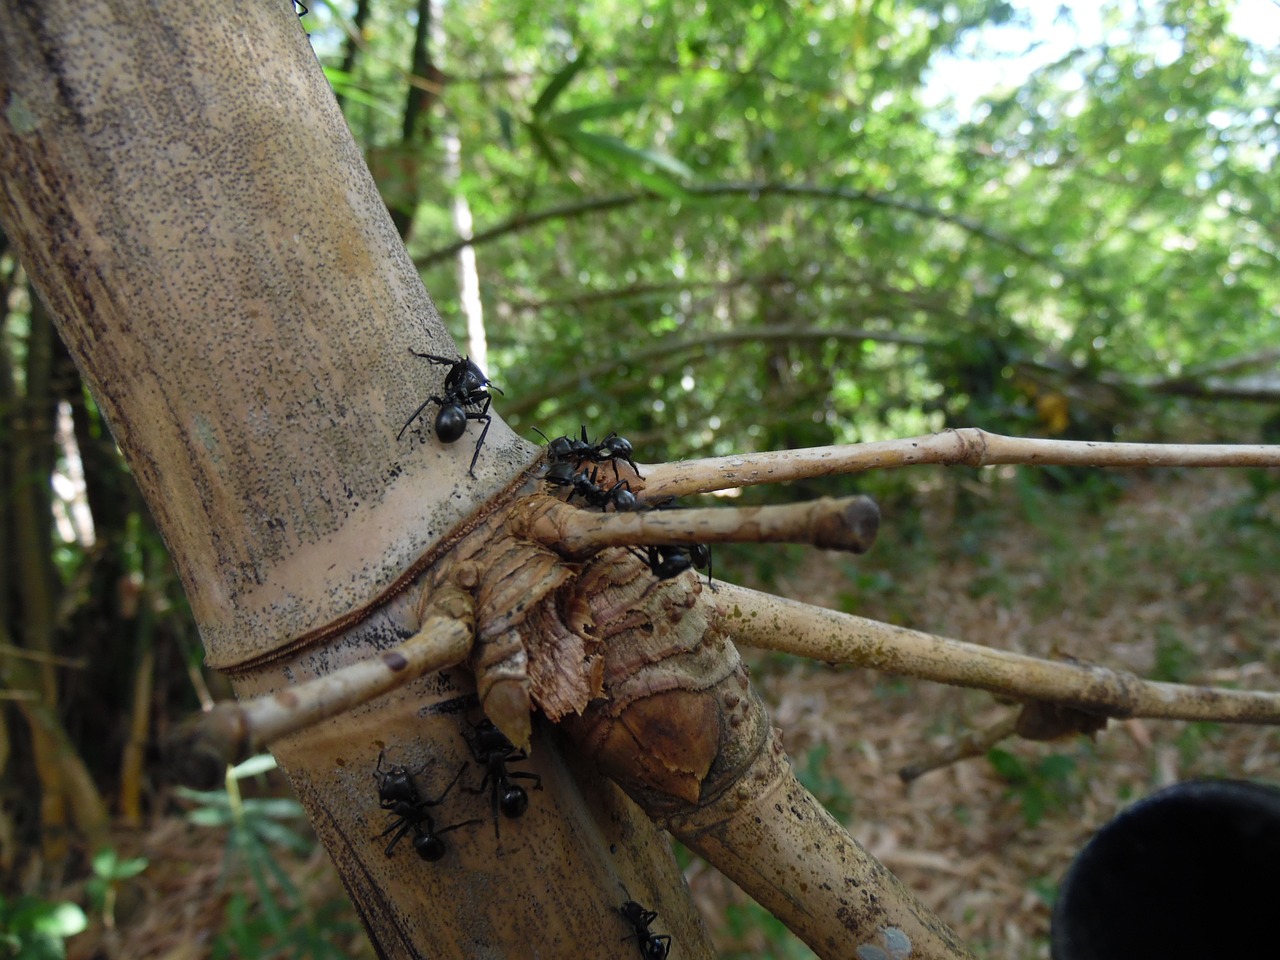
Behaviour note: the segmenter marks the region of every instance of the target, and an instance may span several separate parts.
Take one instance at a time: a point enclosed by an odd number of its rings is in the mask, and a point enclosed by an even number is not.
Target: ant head
[[[451,443],[458,440],[465,432],[467,421],[466,413],[461,406],[455,403],[442,405],[435,422],[435,431],[440,441],[444,443]]]
[[[633,447],[629,440],[614,434],[604,440],[601,446],[605,448],[612,457],[626,461],[630,461],[633,455]]]
[[[635,510],[638,504],[636,496],[632,493],[627,485],[627,481],[622,481],[622,483],[612,488],[610,492],[616,510],[622,512]]]
[[[620,912],[623,918],[629,923],[634,924],[641,921],[644,916],[647,912],[640,904],[632,900],[627,900],[621,905]]]
[[[499,806],[503,814],[509,818],[519,818],[528,808],[528,796],[526,791],[518,785],[509,784],[502,793],[499,802]]]
[[[477,761],[483,763],[492,755],[506,755],[514,749],[509,739],[487,717],[477,723],[473,724],[470,733],[464,732]]]
[[[544,481],[551,484],[561,486],[568,486],[573,484],[575,479],[575,465],[570,461],[561,460],[550,465],[542,477]]]

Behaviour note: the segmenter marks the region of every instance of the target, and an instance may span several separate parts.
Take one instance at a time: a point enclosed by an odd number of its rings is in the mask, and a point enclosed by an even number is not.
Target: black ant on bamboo
[[[644,960],[664,960],[668,957],[671,939],[670,935],[652,933],[648,928],[657,918],[658,912],[646,909],[640,904],[630,899],[622,904],[619,911],[626,922],[632,926],[633,932],[622,940],[636,940]]]
[[[430,403],[436,403],[440,407],[434,423],[435,434],[442,443],[452,443],[461,438],[465,432],[468,421],[484,422],[484,426],[477,440],[468,473],[474,477],[474,468],[492,420],[488,412],[492,401],[490,389],[502,394],[502,390],[493,384],[469,357],[450,358],[409,350],[413,355],[438,365],[446,365],[450,368],[445,378],[443,395],[433,395],[426,398],[406,421],[397,435],[397,441]]]
[[[580,438],[565,435],[550,440],[541,430],[534,428],[547,442],[548,464],[569,463],[579,467],[584,461],[596,464],[611,463],[615,476],[615,481],[619,480],[618,461],[627,462],[639,477],[639,469],[633,458],[634,450],[629,440],[612,432],[599,443],[589,441],[585,425],[581,425]]]
[[[630,491],[629,481],[623,480],[608,487],[599,484],[599,467],[593,467],[589,476],[585,469],[577,473],[573,464],[567,460],[551,464],[541,479],[554,486],[566,486],[572,488],[566,502],[572,502],[575,496],[579,497],[591,507],[598,507],[603,511],[611,504],[619,513],[638,509],[639,503],[634,493]]]
[[[486,719],[475,725],[466,739],[476,763],[485,769],[485,775],[478,788],[465,788],[468,792],[480,794],[489,786],[491,794],[491,807],[496,837],[499,833],[498,812],[511,819],[521,817],[528,808],[528,795],[525,789],[512,781],[518,779],[533,780],[535,789],[541,789],[541,776],[533,773],[508,771],[507,764],[527,760],[527,752],[516,748],[492,722]]]
[[[673,578],[691,569],[706,570],[708,577],[708,587],[712,584],[711,562],[711,550],[706,544],[685,545],[660,545],[647,547],[644,554],[638,555],[646,564],[654,575],[660,580]]]
[[[406,766],[395,764],[385,771],[382,767],[384,752],[380,752],[374,775],[377,779],[380,807],[393,815],[392,823],[374,839],[394,834],[384,850],[386,856],[391,857],[397,844],[412,830],[414,849],[423,861],[434,862],[440,860],[447,850],[440,835],[481,821],[474,819],[437,829],[427,809],[441,804],[459,778],[465,767],[465,763],[439,797],[433,800],[420,797],[412,777],[426,768],[411,773]]]
[[[659,580],[672,578],[690,569],[705,570],[708,578],[707,584],[714,592],[711,548],[707,544],[696,543],[685,545],[662,545],[646,547],[643,554],[636,554]],[[677,509],[674,497],[656,503],[644,505],[645,509],[660,510]]]

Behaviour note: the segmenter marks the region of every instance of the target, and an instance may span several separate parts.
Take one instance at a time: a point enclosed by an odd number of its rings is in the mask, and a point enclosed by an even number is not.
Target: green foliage
[[[750,944],[744,949],[729,948],[721,954],[724,960],[743,960],[765,956],[782,960],[811,960],[817,956],[775,917],[753,901],[743,904],[729,904],[725,911],[725,933],[734,940]]]
[[[999,748],[992,748],[986,756],[995,771],[1007,784],[1006,795],[1018,799],[1025,824],[1030,827],[1039,823],[1048,812],[1062,809],[1079,791],[1081,786],[1077,781],[1077,762],[1075,758],[1062,754],[1052,753],[1039,758],[1031,763],[1012,753]]]
[[[225,879],[243,871],[252,879],[254,898],[239,891],[232,893],[227,906],[227,923],[214,942],[213,955],[217,959],[249,956],[268,958],[344,958],[346,954],[335,941],[355,934],[355,925],[337,918],[341,913],[307,904],[279,858],[279,849],[299,856],[311,852],[315,842],[286,826],[286,822],[306,819],[301,805],[289,798],[247,798],[241,795],[239,781],[264,774],[276,766],[271,755],[259,755],[229,771],[225,789],[217,791],[178,790],[179,795],[195,804],[186,816],[194,825],[227,830],[227,845],[224,866]]]
[[[0,960],[63,960],[66,956],[65,940],[84,931],[87,925],[87,916],[78,905],[68,902],[49,902],[33,897],[21,897],[11,901],[0,896]]]
[[[451,82],[440,96],[463,149],[456,188],[428,191],[413,240],[430,290],[449,315],[458,282],[446,250],[454,238],[449,208],[456,191],[467,198],[479,229],[497,228],[477,250],[492,360],[509,389],[501,411],[514,425],[561,432],[586,419],[631,436],[644,460],[867,439],[969,423],[1018,434],[1100,439],[1148,430],[1157,398],[1139,384],[1259,350],[1280,334],[1274,260],[1262,238],[1277,205],[1272,89],[1278,57],[1249,41],[1223,4],[1210,15],[1173,2],[1110,9],[1108,29],[967,109],[931,78],[948,64],[983,57],[982,38],[1031,20],[1029,10],[1001,2],[861,4],[855,15],[832,7],[665,2],[634,12],[614,0],[572,6],[514,1],[494,6],[450,6],[441,11]],[[381,58],[356,65],[365,92],[399,103],[384,62],[403,62],[404,35],[375,30]],[[396,134],[394,124],[373,123],[367,143],[380,150]],[[439,146],[431,141],[415,154],[428,174],[440,168]],[[1085,474],[1058,469],[1041,477],[1071,487]],[[367,119],[369,109],[348,99],[348,109]]]
[[[830,748],[826,743],[813,746],[795,765],[796,778],[837,819],[846,823],[853,813],[855,799],[844,784],[831,773],[829,761]]]

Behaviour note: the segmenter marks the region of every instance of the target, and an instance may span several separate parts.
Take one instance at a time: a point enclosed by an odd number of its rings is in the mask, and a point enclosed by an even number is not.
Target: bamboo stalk
[[[1051,661],[924,633],[769,595],[723,582],[713,600],[720,616],[741,643],[828,662],[850,664],[921,679],[984,690],[1014,698],[1066,704],[1094,714],[1118,718],[1134,717],[1236,723],[1280,724],[1280,694],[1148,681],[1124,671],[1092,664]]]
[[[866,960],[876,958],[910,957],[915,960],[972,960],[972,955],[949,928],[911,893],[894,874],[862,847],[796,779],[776,731],[771,731],[768,745],[740,778],[735,797],[685,816],[668,819],[665,825],[684,843],[712,863],[805,941],[824,960]]]
[[[645,498],[689,495],[739,487],[924,464],[979,467],[1002,464],[1091,466],[1096,467],[1280,467],[1280,445],[1223,445],[1116,443],[1013,438],[970,427],[930,435],[879,442],[756,453],[642,466]]]

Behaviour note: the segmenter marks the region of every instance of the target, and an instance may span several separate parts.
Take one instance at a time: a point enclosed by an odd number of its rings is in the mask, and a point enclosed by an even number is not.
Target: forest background
[[[520,433],[621,432],[644,461],[889,438],[966,424],[1025,437],[1273,443],[1280,441],[1280,180],[1277,176],[1280,4],[1261,2],[1023,5],[987,2],[717,3],[419,3],[313,3],[301,19],[429,289],[459,343],[505,392],[495,407]],[[227,687],[201,667],[201,647],[161,545],[112,442],[7,245],[0,254],[5,310],[1,342],[0,636],[4,707],[0,712],[0,930],[13,950],[140,956],[353,956],[369,950],[296,806],[263,760],[225,791],[197,795],[170,786],[157,745],[175,721]],[[1040,655],[1064,653],[1163,679],[1275,687],[1277,480],[1275,471],[1171,472],[919,468],[858,478],[886,514],[880,544],[857,561],[799,548],[716,548],[716,575],[891,622]],[[895,771],[991,717],[991,698],[772,656],[752,664],[805,781],[866,845],[977,947],[999,957],[1043,957],[1049,903],[1071,853],[1119,807],[1169,781],[1202,774],[1279,779],[1274,733],[1201,724],[1117,723],[1095,740],[1001,747],[903,788]],[[686,855],[686,872],[725,955],[809,955],[716,874]],[[29,721],[43,709],[91,774],[74,809],[99,809],[97,821],[61,819],[29,746]],[[737,503],[850,491],[847,479],[743,492]]]

